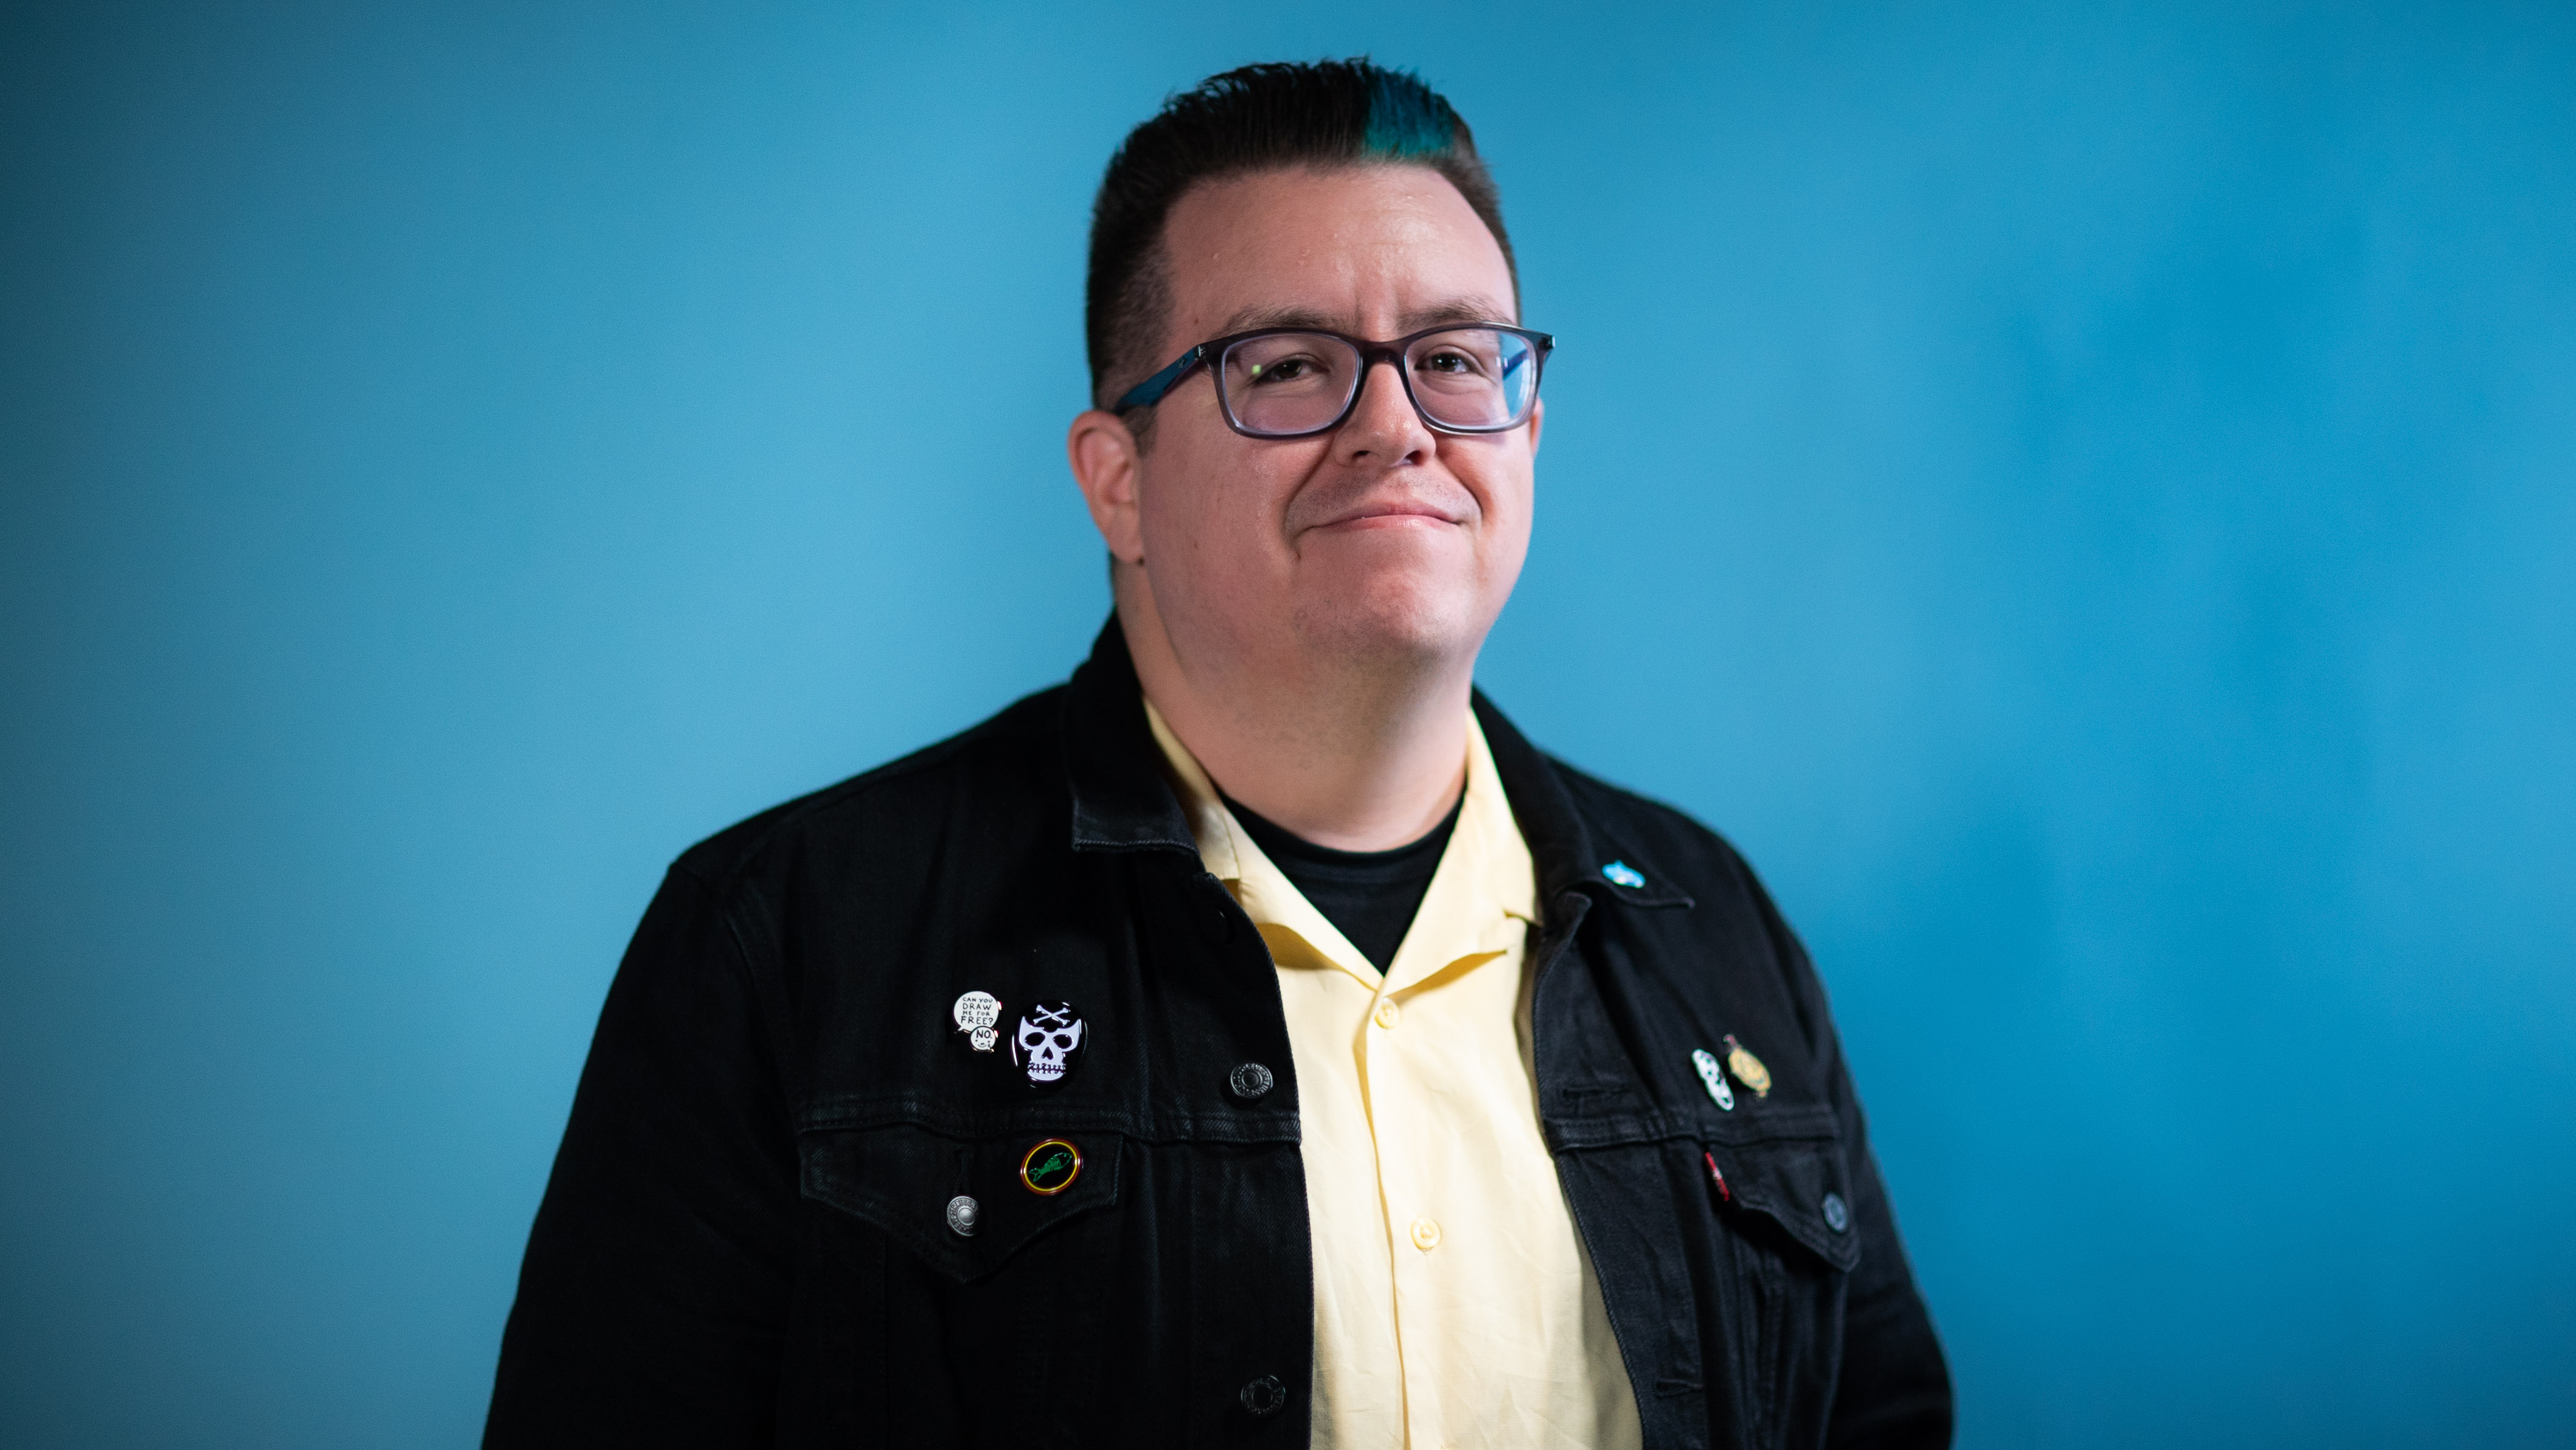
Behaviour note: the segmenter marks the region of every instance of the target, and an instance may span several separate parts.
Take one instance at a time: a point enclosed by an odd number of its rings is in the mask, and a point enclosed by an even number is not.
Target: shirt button
[[[1829,1192],[1823,1198],[1821,1206],[1827,1225],[1836,1233],[1844,1232],[1849,1224],[1848,1210],[1844,1200],[1837,1194]]]
[[[1441,1240],[1441,1229],[1436,1222],[1427,1218],[1417,1218],[1412,1222],[1410,1230],[1411,1241],[1417,1249],[1427,1252],[1435,1248]]]
[[[1388,999],[1379,1002],[1373,1014],[1373,1019],[1378,1028],[1390,1030],[1395,1026],[1401,1014],[1400,1008],[1395,1001]]]
[[[1273,1073],[1264,1065],[1256,1062],[1245,1062],[1233,1069],[1228,1078],[1229,1089],[1238,1099],[1248,1102],[1264,1096],[1274,1085]]]

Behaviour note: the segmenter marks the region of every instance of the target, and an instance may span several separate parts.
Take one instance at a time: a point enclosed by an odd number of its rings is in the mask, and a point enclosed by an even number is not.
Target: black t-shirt
[[[1381,852],[1347,852],[1310,843],[1228,798],[1229,809],[1263,851],[1307,900],[1382,973],[1387,971],[1418,910],[1459,817],[1461,800],[1431,832],[1409,844]]]

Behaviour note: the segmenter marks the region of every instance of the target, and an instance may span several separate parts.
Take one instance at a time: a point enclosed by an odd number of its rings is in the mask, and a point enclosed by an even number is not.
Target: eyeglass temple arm
[[[1138,384],[1117,400],[1111,411],[1121,413],[1156,403],[1194,366],[1200,361],[1205,351],[1204,345],[1194,347],[1163,369]]]

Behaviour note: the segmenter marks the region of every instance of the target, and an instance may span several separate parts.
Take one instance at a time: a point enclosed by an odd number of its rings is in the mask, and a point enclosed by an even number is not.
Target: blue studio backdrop
[[[1558,333],[1534,557],[1487,654],[1483,682],[1541,743],[1726,830],[1768,876],[1832,988],[1973,1446],[2564,1445],[2576,1417],[2576,22],[2563,4],[1218,5],[1117,6],[11,5],[0,17],[0,1441],[23,1447],[458,1447],[475,1437],[520,1250],[609,974],[666,860],[730,821],[949,733],[1069,671],[1106,609],[1099,550],[1060,459],[1084,387],[1079,300],[1088,195],[1114,142],[1169,90],[1242,61],[1363,52],[1420,69],[1467,113],[1505,191],[1533,324]]]

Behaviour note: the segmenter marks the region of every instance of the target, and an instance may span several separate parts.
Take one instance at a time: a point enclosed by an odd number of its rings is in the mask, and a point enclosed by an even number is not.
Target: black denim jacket
[[[503,1344],[486,1445],[1305,1446],[1315,1350],[1297,1090],[1276,974],[1259,935],[1202,862],[1157,758],[1122,635],[1113,621],[1076,677],[947,742],[744,823],[686,852],[649,909],[611,988],[530,1243]],[[1538,871],[1544,930],[1531,951],[1538,1107],[1562,1188],[1596,1270],[1651,1447],[1946,1445],[1952,1419],[1946,1366],[1908,1268],[1819,982],[1800,946],[1739,856],[1702,826],[1543,757],[1480,696],[1475,707]],[[974,1052],[950,1012],[968,990],[1076,1005],[1088,1034],[1072,1072],[1042,1092],[1001,1051]],[[1725,1057],[1730,1034],[1768,1066],[1768,1093],[1727,1077],[1728,1108],[1694,1067],[1694,1049]],[[1084,1161],[1071,1185],[1042,1197],[1019,1179],[1028,1150],[1050,1138],[1073,1143]],[[979,1205],[972,1235],[952,1229],[948,1205],[962,1195]]]

